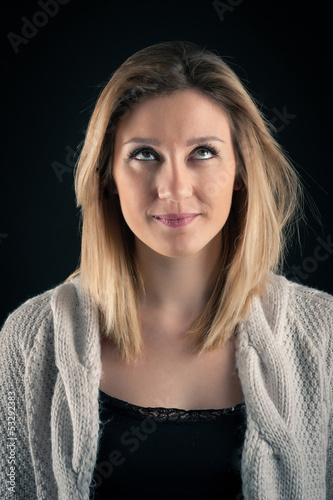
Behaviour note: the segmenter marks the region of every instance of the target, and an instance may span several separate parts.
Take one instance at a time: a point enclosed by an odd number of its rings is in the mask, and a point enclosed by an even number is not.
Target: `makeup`
[[[169,227],[174,228],[183,227],[189,224],[194,221],[195,218],[201,214],[191,213],[180,213],[178,214],[168,214],[154,215],[153,218],[154,218],[163,224]]]

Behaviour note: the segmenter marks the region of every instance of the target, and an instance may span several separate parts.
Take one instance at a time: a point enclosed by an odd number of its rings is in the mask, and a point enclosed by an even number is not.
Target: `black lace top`
[[[243,499],[240,469],[240,462],[246,427],[245,402],[232,408],[216,410],[188,410],[164,408],[147,408],[133,405],[110,396],[99,391],[100,428],[99,447],[91,489],[90,499],[99,500],[110,499],[181,500],[187,499],[196,500],[222,499],[239,500]]]

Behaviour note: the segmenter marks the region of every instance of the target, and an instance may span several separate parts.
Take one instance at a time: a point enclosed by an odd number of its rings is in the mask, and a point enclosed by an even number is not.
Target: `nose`
[[[181,161],[165,161],[161,169],[157,178],[157,187],[158,197],[161,199],[167,199],[174,202],[178,202],[184,199],[192,196],[193,190],[193,185],[192,187],[193,179],[189,167],[187,167],[185,163]]]

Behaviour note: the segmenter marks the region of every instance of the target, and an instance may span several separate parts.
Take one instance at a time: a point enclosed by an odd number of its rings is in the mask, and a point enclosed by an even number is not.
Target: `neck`
[[[136,240],[136,259],[138,268],[142,275],[146,293],[141,302],[144,307],[149,309],[158,310],[163,313],[184,318],[189,318],[198,313],[206,304],[214,287],[220,268],[221,236],[220,232],[207,246],[195,254],[183,257],[168,257],[157,253],[140,241]]]

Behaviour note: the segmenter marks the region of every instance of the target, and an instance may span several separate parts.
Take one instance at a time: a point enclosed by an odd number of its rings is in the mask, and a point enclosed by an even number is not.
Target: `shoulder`
[[[333,349],[333,296],[323,291],[293,282],[282,276],[272,274],[264,293],[260,300],[262,309],[271,324],[275,324],[275,332],[280,332],[280,338],[285,342],[298,339],[299,345],[311,345],[316,348],[327,354]]]
[[[286,311],[288,315],[300,317],[305,321],[316,322],[319,324],[328,324],[333,325],[333,296],[323,291],[293,282],[280,275],[272,274],[265,290],[263,301],[267,306],[273,307],[284,302],[286,306]]]
[[[328,344],[332,344],[333,332],[333,297],[325,292],[289,281],[283,276],[271,273],[261,295],[257,295],[252,298],[249,314],[246,323],[246,329],[253,341],[259,342],[259,331],[263,332],[274,341],[286,342],[296,337],[300,340],[306,338],[313,343],[328,348]]]
[[[320,301],[327,302],[327,304],[333,304],[333,295],[326,293],[328,292],[323,291],[292,281],[288,279],[284,276],[271,273],[268,280],[267,289],[268,293],[274,289],[279,289],[283,291],[291,292],[293,295],[298,296],[310,301]]]
[[[322,363],[330,377],[333,377],[333,311],[333,297],[328,293],[290,281],[282,276],[271,274],[262,294],[254,296],[251,302],[249,314],[245,322],[239,324],[239,351],[244,357],[252,349],[263,358],[267,359],[267,352],[275,360],[279,351],[281,358],[289,359],[290,363],[297,359],[301,360],[303,366],[306,359],[317,359]]]
[[[67,283],[62,283],[57,286],[27,300],[22,304],[8,316],[0,332],[0,344],[3,348],[7,343],[20,345],[20,350],[26,351],[30,349],[35,341],[36,337],[41,329],[47,329],[52,330],[54,318],[54,309],[53,304],[57,297],[67,292],[73,295],[77,293],[76,281],[79,279],[75,278]]]

